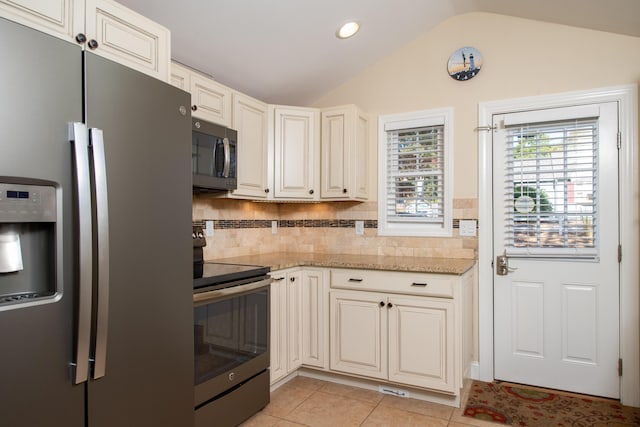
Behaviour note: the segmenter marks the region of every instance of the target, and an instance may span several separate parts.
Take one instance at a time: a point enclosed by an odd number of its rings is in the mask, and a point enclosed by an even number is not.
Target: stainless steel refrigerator
[[[30,426],[98,427],[193,426],[193,371],[191,207],[191,126],[188,94],[162,82],[82,50],[72,44],[0,18],[0,426]]]

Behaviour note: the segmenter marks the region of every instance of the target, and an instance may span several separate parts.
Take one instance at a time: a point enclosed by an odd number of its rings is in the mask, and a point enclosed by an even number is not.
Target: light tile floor
[[[242,424],[242,427],[277,427],[308,426],[312,427],[381,426],[459,427],[472,426],[481,427],[503,425],[475,420],[462,415],[471,382],[467,381],[464,389],[462,407],[456,408],[409,398],[402,398],[386,395],[373,391],[323,381],[306,377],[298,376],[271,393],[271,403],[260,412]]]

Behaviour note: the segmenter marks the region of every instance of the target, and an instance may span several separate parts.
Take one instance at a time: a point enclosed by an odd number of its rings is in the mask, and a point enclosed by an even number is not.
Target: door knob
[[[496,257],[496,274],[501,276],[505,276],[509,273],[517,270],[517,268],[509,267],[508,262],[508,258],[505,250],[502,255]]]

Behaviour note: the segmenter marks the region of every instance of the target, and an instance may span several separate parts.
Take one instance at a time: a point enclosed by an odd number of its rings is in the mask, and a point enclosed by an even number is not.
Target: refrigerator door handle
[[[101,129],[91,128],[90,132],[91,142],[93,149],[97,232],[97,259],[98,275],[95,343],[94,362],[92,378],[97,379],[105,376],[106,365],[109,301],[109,228],[108,199],[105,151],[103,133]]]
[[[75,372],[73,382],[77,384],[87,381],[89,368],[89,356],[91,336],[92,284],[92,228],[91,191],[89,161],[89,137],[87,127],[82,123],[76,122],[69,125],[69,141],[74,144],[75,166],[77,185],[79,233],[78,239],[79,265],[79,276],[76,353]]]
[[[229,139],[225,137],[223,140],[224,154],[224,158],[223,177],[227,178],[229,177],[230,167],[230,155],[231,157],[230,148],[230,143]]]

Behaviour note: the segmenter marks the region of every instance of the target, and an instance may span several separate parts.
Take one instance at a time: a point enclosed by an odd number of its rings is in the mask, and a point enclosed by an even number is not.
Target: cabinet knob
[[[87,39],[86,38],[85,34],[81,33],[78,33],[75,38],[76,42],[80,44],[81,44],[85,43]]]
[[[388,308],[392,308],[393,306],[393,305],[390,301],[387,305]]]
[[[87,45],[91,50],[95,50],[98,46],[98,42],[96,40],[93,39],[89,40],[89,41]]]
[[[309,192],[310,195],[313,195],[314,194],[314,190],[312,189],[310,189]]]
[[[198,105],[192,105],[191,108],[192,111],[196,111],[198,107],[196,106]]]
[[[267,188],[263,191],[267,194],[268,194],[270,190]]]
[[[385,306],[385,302],[384,301],[380,301],[379,305],[380,307],[384,307]]]
[[[294,277],[296,276],[294,276],[289,279],[291,280],[289,281],[294,282],[296,278]]]
[[[345,194],[349,191],[345,188],[342,190],[343,194]]]

